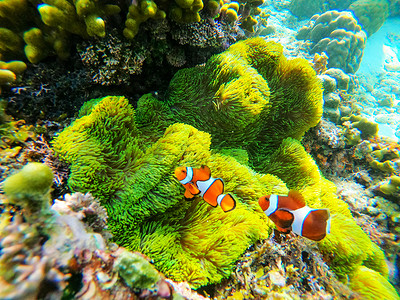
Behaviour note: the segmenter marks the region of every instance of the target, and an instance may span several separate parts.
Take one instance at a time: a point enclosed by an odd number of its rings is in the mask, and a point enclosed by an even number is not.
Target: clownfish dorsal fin
[[[305,200],[303,196],[299,191],[291,190],[290,189],[288,196],[289,197],[300,207],[298,208],[304,207],[306,205]]]
[[[196,171],[196,180],[203,181],[204,181],[208,180],[211,176],[211,171],[209,167],[204,165],[203,165],[198,169]]]
[[[202,165],[200,169],[208,175],[206,176],[211,176],[211,171],[209,167],[205,165]]]
[[[292,224],[294,220],[294,217],[292,213],[284,209],[279,209],[274,212],[275,216],[280,220],[276,223],[279,223],[279,227],[285,229],[289,228]]]

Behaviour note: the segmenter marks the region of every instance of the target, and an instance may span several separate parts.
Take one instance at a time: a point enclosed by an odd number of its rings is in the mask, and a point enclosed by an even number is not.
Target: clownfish
[[[175,169],[175,176],[186,189],[184,196],[187,199],[193,199],[195,195],[200,194],[207,203],[214,207],[220,205],[224,212],[232,211],[236,206],[236,202],[231,194],[224,194],[224,181],[220,178],[212,178],[210,168],[204,165],[199,168],[185,167],[179,167]]]
[[[330,214],[328,209],[313,209],[305,205],[305,201],[302,195],[296,191],[290,191],[288,196],[274,195],[270,195],[264,196],[259,199],[259,205],[264,212],[275,224],[280,231],[286,233],[292,231],[298,235],[302,236],[315,241],[321,241],[330,231]]]

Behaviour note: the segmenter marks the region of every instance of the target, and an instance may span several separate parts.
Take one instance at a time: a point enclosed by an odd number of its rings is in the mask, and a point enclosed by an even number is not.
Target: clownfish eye
[[[268,203],[269,201],[269,196],[265,196],[265,199]]]

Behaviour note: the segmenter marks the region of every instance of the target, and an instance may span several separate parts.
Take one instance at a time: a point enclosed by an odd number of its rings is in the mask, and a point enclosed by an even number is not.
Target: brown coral
[[[335,10],[331,10],[320,15],[318,14],[314,15],[304,27],[300,29],[297,35],[298,39],[311,40],[310,54],[319,53],[325,51],[329,57],[328,68],[339,68],[348,73],[354,73],[358,70],[364,50],[367,37],[365,32],[361,28],[351,11],[344,11],[340,12]]]

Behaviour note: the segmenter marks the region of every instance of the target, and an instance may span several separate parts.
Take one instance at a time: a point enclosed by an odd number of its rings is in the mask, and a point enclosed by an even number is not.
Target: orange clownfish
[[[236,206],[236,202],[231,194],[223,194],[224,190],[224,181],[220,178],[212,178],[210,168],[204,165],[199,168],[185,167],[179,167],[175,169],[175,175],[180,182],[186,189],[184,197],[191,200],[196,195],[200,194],[207,203],[214,207],[220,205],[224,212],[232,211]]]
[[[273,195],[264,196],[259,199],[259,205],[265,213],[275,224],[281,232],[287,233],[291,230],[298,235],[317,241],[322,240],[330,230],[330,214],[328,209],[313,209],[305,205],[304,197],[298,192],[294,191],[290,191],[288,195],[289,196]]]

